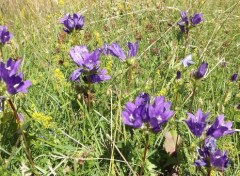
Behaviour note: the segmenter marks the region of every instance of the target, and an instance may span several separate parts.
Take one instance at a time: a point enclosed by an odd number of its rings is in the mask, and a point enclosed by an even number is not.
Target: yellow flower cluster
[[[30,108],[31,109],[26,111],[32,116],[32,118],[41,124],[46,128],[48,128],[53,127],[54,123],[52,121],[52,117],[48,115],[44,115],[43,113],[39,112],[37,112],[35,104],[32,104]]]
[[[60,6],[64,6],[65,3],[64,0],[59,0],[59,2],[58,2]]]
[[[167,89],[165,88],[161,89],[157,94],[157,96],[162,96],[166,95],[167,91]]]
[[[97,46],[100,47],[104,44],[103,43],[101,35],[96,31],[94,31],[93,33],[96,43],[97,41]]]
[[[62,83],[66,80],[65,79],[64,75],[61,71],[61,70],[57,68],[57,69],[54,70],[54,77],[56,78],[57,82],[61,84]]]
[[[60,69],[56,68],[58,69],[55,69],[53,73],[54,79],[56,82],[56,83],[54,87],[56,90],[62,90],[67,87],[68,87],[72,86],[70,85],[70,81],[69,83],[65,78],[64,74],[63,73]]]
[[[107,57],[108,60],[106,64],[106,68],[108,73],[110,73],[113,65],[113,62],[111,58],[109,57]]]
[[[31,115],[32,117],[46,128],[52,127],[53,125],[52,121],[52,117],[47,115],[42,114],[44,113],[38,112],[33,112]]]

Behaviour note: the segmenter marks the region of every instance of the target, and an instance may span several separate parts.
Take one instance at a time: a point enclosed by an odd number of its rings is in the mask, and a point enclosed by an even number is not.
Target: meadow
[[[85,0],[0,0],[0,26],[7,26],[10,34],[5,33],[6,36],[13,34],[7,42],[0,38],[0,167],[0,176],[37,175],[123,175],[178,176],[189,175],[240,176],[240,77],[240,0],[165,0],[161,1],[153,0]],[[75,14],[81,15],[82,23],[72,29],[67,14]],[[14,84],[13,76],[28,82],[19,82]],[[17,74],[23,72],[24,77]],[[83,61],[78,58],[88,58]],[[7,65],[7,60],[13,64]],[[26,87],[19,87],[25,83]],[[187,11],[187,16],[182,12]]]

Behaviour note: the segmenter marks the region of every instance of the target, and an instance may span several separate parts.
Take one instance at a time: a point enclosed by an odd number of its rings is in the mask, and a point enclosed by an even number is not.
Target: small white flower
[[[186,56],[181,62],[182,63],[184,67],[190,66],[190,65],[194,64],[193,60],[192,59],[192,54],[190,54]]]

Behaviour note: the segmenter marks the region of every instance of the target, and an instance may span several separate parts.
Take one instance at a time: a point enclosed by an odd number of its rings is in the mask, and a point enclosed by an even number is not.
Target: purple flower
[[[237,80],[238,74],[236,73],[234,73],[231,78],[232,83],[233,82]]]
[[[103,46],[99,49],[100,51],[103,55],[107,55],[111,53],[108,52],[110,52],[108,48],[110,46],[107,44],[103,44]]]
[[[92,74],[88,76],[86,76],[86,80],[87,80],[91,83],[98,83],[104,81],[106,81],[112,78],[108,75],[107,76],[107,72],[106,69],[101,70],[99,69],[98,69],[95,74]]]
[[[142,123],[142,119],[141,116],[137,115],[137,110],[138,106],[131,102],[127,102],[125,106],[125,108],[122,112],[122,116],[123,122],[125,125],[131,126],[135,128],[139,128],[141,127],[143,122]]]
[[[126,55],[125,55],[123,50],[121,48],[118,43],[111,43],[113,44],[109,46],[108,49],[110,54],[118,58],[122,61],[125,61],[126,59]]]
[[[209,115],[209,113],[203,114],[201,110],[202,109],[198,109],[198,110],[195,116],[193,114],[189,113],[188,112],[188,117],[190,117],[186,120],[185,121],[187,124],[191,132],[198,137],[200,137],[204,131],[204,130],[206,126],[206,120]]]
[[[188,26],[188,19],[187,12],[186,11],[182,11],[181,13],[180,11],[180,14],[182,21],[186,23]]]
[[[181,73],[182,72],[178,71],[177,70],[176,77],[177,80],[181,78]]]
[[[195,166],[197,167],[204,166],[208,168],[214,168],[220,171],[222,171],[229,166],[230,161],[227,157],[227,151],[223,152],[223,154],[220,150],[216,150],[216,139],[215,139],[211,137],[205,139],[203,149],[198,148],[197,151],[199,155],[199,159],[194,161]]]
[[[159,96],[157,97],[156,97],[152,106],[149,106],[149,110],[150,124],[154,132],[158,132],[161,131],[161,125],[167,122],[169,119],[174,113],[175,112],[170,110],[171,103],[169,102],[165,102],[164,99],[165,99],[164,96]]]
[[[64,17],[60,19],[60,23],[64,25],[66,27],[62,29],[69,34],[75,29],[76,30],[81,30],[85,22],[85,18],[81,15],[77,13],[74,13],[72,17],[70,14],[66,14],[65,17]]]
[[[187,30],[189,23],[189,21],[187,16],[187,12],[186,11],[182,11],[181,13],[180,11],[180,15],[182,20],[177,23],[182,33],[183,33],[187,32],[188,28]]]
[[[32,85],[31,81],[27,80],[28,81],[23,81],[23,75],[20,71],[20,73],[18,73],[18,69],[21,63],[21,60],[16,61],[16,62],[11,59],[10,57],[6,64],[2,62],[0,62],[0,82],[3,80],[5,82],[7,89],[8,93],[13,94],[15,94],[19,92],[26,93],[27,93],[27,88]]]
[[[211,157],[211,161],[212,167],[220,171],[224,171],[224,169],[228,167],[230,163],[230,161],[227,157],[227,153],[229,152],[226,151],[222,153],[220,150],[217,150]]]
[[[200,79],[203,78],[206,72],[208,67],[208,63],[204,62],[202,62],[202,63],[198,69],[198,70],[195,75],[196,79]]]
[[[145,93],[140,93],[136,99],[135,99],[134,103],[130,102],[127,103],[124,110],[122,112],[123,123],[132,127],[137,128],[141,127],[143,123],[147,123],[152,129],[152,131],[157,132],[161,131],[161,125],[166,122],[167,122],[169,118],[173,115],[174,112],[170,110],[171,103],[170,102],[166,102],[165,103],[163,95],[162,97],[156,97],[154,102],[152,106],[150,103],[150,98],[149,94]]]
[[[202,149],[198,147],[197,150],[197,151],[199,155],[199,159],[194,161],[195,166],[198,167],[202,166],[211,167],[210,158],[212,154],[216,151],[216,139],[215,139],[211,137],[209,138],[207,138],[204,140],[204,144],[203,149]]]
[[[237,109],[240,110],[240,104],[238,104]]]
[[[128,49],[129,47],[128,57],[135,57],[137,55],[138,47],[138,41],[137,41],[134,43],[128,42]]]
[[[184,67],[190,66],[190,65],[194,64],[193,60],[192,59],[192,54],[187,55],[182,61],[181,61]]]
[[[196,26],[198,24],[202,21],[203,21],[203,17],[202,16],[204,15],[196,13],[193,16],[193,18],[191,15],[190,19],[188,18],[187,13],[186,11],[181,11],[183,12],[180,12],[181,19],[182,20],[177,23],[182,33],[188,33],[189,29],[189,21],[191,21],[192,26]]]
[[[8,27],[6,26],[0,26],[0,44],[4,44],[10,40],[13,36],[13,34],[8,31]]]
[[[232,125],[232,122],[228,122],[224,123],[224,115],[221,115],[217,117],[213,125],[209,128],[207,132],[207,136],[211,136],[217,139],[218,138],[222,136],[223,136],[234,133],[236,131],[231,129]]]
[[[70,80],[75,81],[79,80],[81,76],[82,75],[83,75],[83,79],[85,82],[96,83],[109,80],[111,77],[107,75],[106,76],[106,71],[105,69],[101,70],[100,67],[100,62],[99,60],[100,52],[98,49],[92,52],[89,52],[86,46],[75,46],[70,50],[69,55],[78,66],[79,68],[74,71],[73,72],[70,77]]]
[[[131,102],[127,102],[125,108],[122,112],[123,123],[126,125],[131,126],[135,128],[139,128],[142,126],[143,122],[148,122],[149,120],[148,109],[150,101],[150,97],[149,94],[145,93],[140,93],[133,103]]]
[[[20,113],[18,113],[18,120],[19,122],[23,122],[24,120],[24,116]]]
[[[191,22],[193,26],[195,26],[201,22],[202,20],[203,22],[203,17],[202,16],[204,15],[196,13],[192,16],[194,17],[190,17]]]
[[[127,58],[124,52],[121,47],[120,47],[118,43],[112,43],[112,45],[108,46],[108,50],[109,54],[118,58],[122,61],[126,61]],[[128,58],[131,58],[136,57],[138,49],[138,42],[136,41],[137,42],[133,43],[128,42],[128,47],[129,49],[128,54]]]
[[[136,111],[136,115],[141,116],[143,122],[149,122],[150,118],[149,115],[149,111],[150,97],[148,93],[140,93],[136,99],[135,100],[135,105],[139,108]]]

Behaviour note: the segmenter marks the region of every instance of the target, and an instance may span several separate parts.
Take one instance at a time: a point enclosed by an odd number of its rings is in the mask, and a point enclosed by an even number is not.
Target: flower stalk
[[[212,168],[210,166],[207,170],[207,176],[211,176]]]
[[[128,82],[128,92],[130,92],[131,83],[132,77],[132,66],[130,66],[128,70],[128,76],[127,80]]]
[[[30,152],[27,141],[26,137],[22,129],[20,124],[21,122],[21,121],[18,114],[16,109],[12,101],[10,100],[12,99],[8,99],[8,102],[13,111],[15,117],[17,121],[18,126],[19,124],[19,128],[21,135],[22,135],[25,147],[25,149],[24,147],[26,153],[28,157],[28,159],[33,169],[35,170],[35,166]]]
[[[91,100],[91,82],[88,82],[88,91],[87,96],[88,94],[87,102],[88,100],[87,104],[88,102],[88,112],[90,112]]]
[[[0,44],[0,61],[3,60],[3,44]]]
[[[196,94],[196,90],[197,84],[195,80],[194,83],[193,91],[190,104],[189,108],[189,112],[192,112],[192,110],[194,99]]]
[[[142,176],[144,173],[144,167],[146,159],[146,157],[149,145],[149,127],[147,124],[147,130],[145,132],[145,136],[146,140],[145,145],[144,152],[142,160],[141,168],[140,172],[140,176]]]

